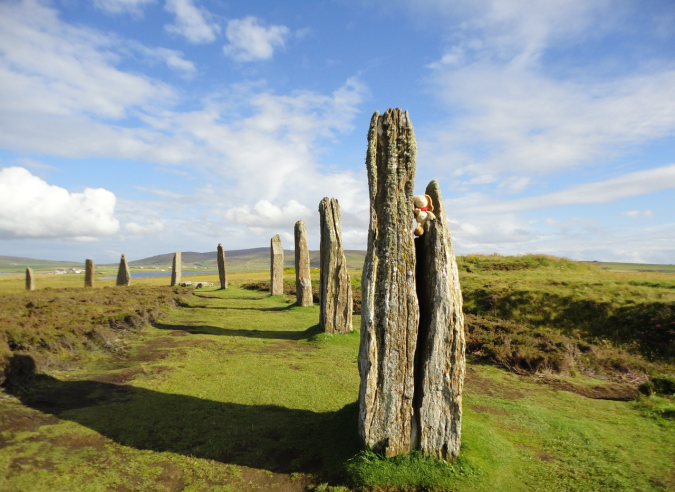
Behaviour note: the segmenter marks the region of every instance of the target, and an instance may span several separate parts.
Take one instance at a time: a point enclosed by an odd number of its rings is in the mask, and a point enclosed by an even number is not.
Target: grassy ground
[[[269,273],[231,275],[229,290],[204,289],[196,291],[182,306],[127,339],[125,350],[112,353],[102,351],[66,366],[54,365],[0,395],[0,491],[244,490],[342,490],[349,489],[399,490],[407,486],[463,491],[668,490],[675,488],[675,400],[664,396],[641,397],[634,401],[601,400],[592,390],[585,397],[567,389],[603,387],[605,380],[541,372],[519,376],[473,357],[469,361],[464,399],[463,444],[460,459],[452,465],[415,456],[388,460],[360,451],[356,434],[357,364],[358,332],[345,336],[326,337],[317,329],[318,309],[293,307],[292,298],[239,288],[244,283],[266,281]],[[508,270],[493,278],[489,265],[462,274],[467,293],[491,284],[499,294],[509,283],[523,291],[525,277],[542,288],[550,283],[551,269],[537,281],[539,268]],[[522,308],[513,317],[531,326],[537,325],[535,313]],[[144,279],[137,284],[155,294],[167,279]],[[637,277],[615,279],[621,288],[662,289],[629,284]],[[57,287],[76,287],[76,280],[50,277]],[[16,290],[9,280],[0,279],[0,289],[9,292]],[[580,281],[595,272],[576,272]],[[107,291],[101,281],[98,296]],[[216,282],[215,274],[201,279]]]

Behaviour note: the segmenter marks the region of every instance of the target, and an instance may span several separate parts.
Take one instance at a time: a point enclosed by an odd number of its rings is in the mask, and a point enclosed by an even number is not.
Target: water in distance
[[[142,278],[157,277],[170,276],[172,272],[170,270],[165,272],[131,272],[131,278]],[[218,273],[218,271],[196,271],[192,272],[182,272],[182,276],[190,275],[203,274],[209,274]],[[97,277],[101,280],[115,279],[118,277],[116,276]]]

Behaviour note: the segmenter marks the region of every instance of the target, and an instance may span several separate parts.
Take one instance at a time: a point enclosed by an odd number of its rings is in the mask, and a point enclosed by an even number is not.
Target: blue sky
[[[672,1],[502,0],[225,1],[169,0],[0,0],[0,254],[52,259],[116,261],[122,252],[132,259],[173,251],[212,251],[220,241],[227,250],[265,246],[277,232],[291,250],[294,222],[305,219],[312,249],[318,249],[318,203],[323,196],[337,197],[342,207],[343,238],[347,248],[365,249],[369,210],[365,169],[366,134],[372,113],[396,106],[408,110],[418,139],[417,193],[433,178],[440,181],[457,253],[545,253],[586,260],[675,263],[675,5]]]

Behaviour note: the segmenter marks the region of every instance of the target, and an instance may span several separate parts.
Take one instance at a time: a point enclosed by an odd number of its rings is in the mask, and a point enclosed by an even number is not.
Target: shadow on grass
[[[8,388],[24,405],[59,418],[79,423],[122,445],[144,450],[175,453],[282,473],[300,472],[317,474],[330,481],[345,479],[344,463],[359,451],[357,428],[358,404],[352,403],[337,411],[321,413],[269,405],[246,405],[213,401],[185,395],[168,394],[128,385],[104,382],[105,377],[82,381],[61,381],[46,375],[34,375],[27,378],[24,373],[21,390]],[[34,368],[34,363],[29,356],[20,356],[30,360],[22,360],[23,367]]]
[[[183,306],[184,309],[204,309],[223,310],[246,311],[276,312],[280,312],[288,310],[295,307],[299,307],[294,303],[285,306],[273,307],[262,308],[254,307],[247,307],[243,308],[239,307],[215,306],[207,306],[193,305]]]
[[[207,325],[183,325],[177,324],[175,325],[156,322],[152,325],[158,329],[171,331],[180,330],[193,334],[204,334],[220,336],[241,337],[267,339],[294,340],[307,340],[316,335],[323,332],[321,328],[318,324],[312,326],[303,331],[292,330],[257,330],[229,329]]]

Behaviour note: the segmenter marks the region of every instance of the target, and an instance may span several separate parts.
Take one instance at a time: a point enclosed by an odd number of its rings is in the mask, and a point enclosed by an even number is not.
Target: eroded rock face
[[[176,286],[181,282],[182,272],[182,256],[181,252],[176,252],[173,258],[172,269],[171,282],[171,286]]]
[[[431,196],[436,212],[436,219],[424,224],[424,235],[415,239],[417,259],[417,290],[420,312],[420,316],[415,367],[415,386],[413,432],[413,447],[426,455],[447,459],[455,458],[459,453],[461,441],[462,394],[465,367],[465,352],[464,321],[462,309],[462,298],[456,261],[438,182],[434,180],[427,186],[426,193]]]
[[[307,239],[306,227],[304,221],[297,221],[294,228],[295,248],[295,258],[296,288],[297,304],[306,307],[313,305],[312,287],[310,273],[310,263]]]
[[[335,198],[324,197],[319,204],[320,223],[320,325],[326,334],[344,334],[352,331],[352,298],[351,281],[347,269],[347,265],[342,244],[339,203]]]
[[[33,271],[32,268],[28,267],[26,268],[25,277],[25,287],[27,291],[34,291],[35,289],[35,276]]]
[[[448,459],[458,456],[461,440],[462,391],[465,367],[465,348],[461,293],[456,262],[440,190],[436,181],[430,183],[425,192],[431,197],[436,218],[423,224],[424,234],[413,241],[413,192],[415,169],[415,139],[408,115],[398,110],[388,110],[384,115],[374,114],[368,137],[367,167],[370,193],[370,223],[367,254],[362,275],[362,311],[359,368],[361,379],[359,399],[359,433],[365,445],[391,456],[417,449],[425,455]]]
[[[271,274],[270,291],[271,295],[279,295],[283,294],[283,279],[284,257],[284,253],[281,239],[278,234],[271,238],[271,246],[270,250],[271,256]]]
[[[366,160],[370,197],[370,219],[367,253],[362,276],[361,338],[359,356],[359,369],[361,380],[359,398],[359,433],[364,444],[389,456],[411,451],[414,383],[414,360],[419,314],[415,277],[415,254],[413,238],[413,194],[415,174],[416,143],[412,125],[406,112],[389,109],[382,115],[376,112],[371,119]]]
[[[219,242],[217,249],[217,259],[219,275],[220,285],[221,289],[228,289],[227,277],[226,262],[225,252],[221,244]]]
[[[118,270],[118,273],[116,283],[117,286],[129,286],[131,277],[126,257],[124,254],[122,254]]]
[[[93,287],[94,283],[94,262],[90,259],[86,259],[85,264],[85,278],[84,283],[85,287],[89,287],[89,288]]]

